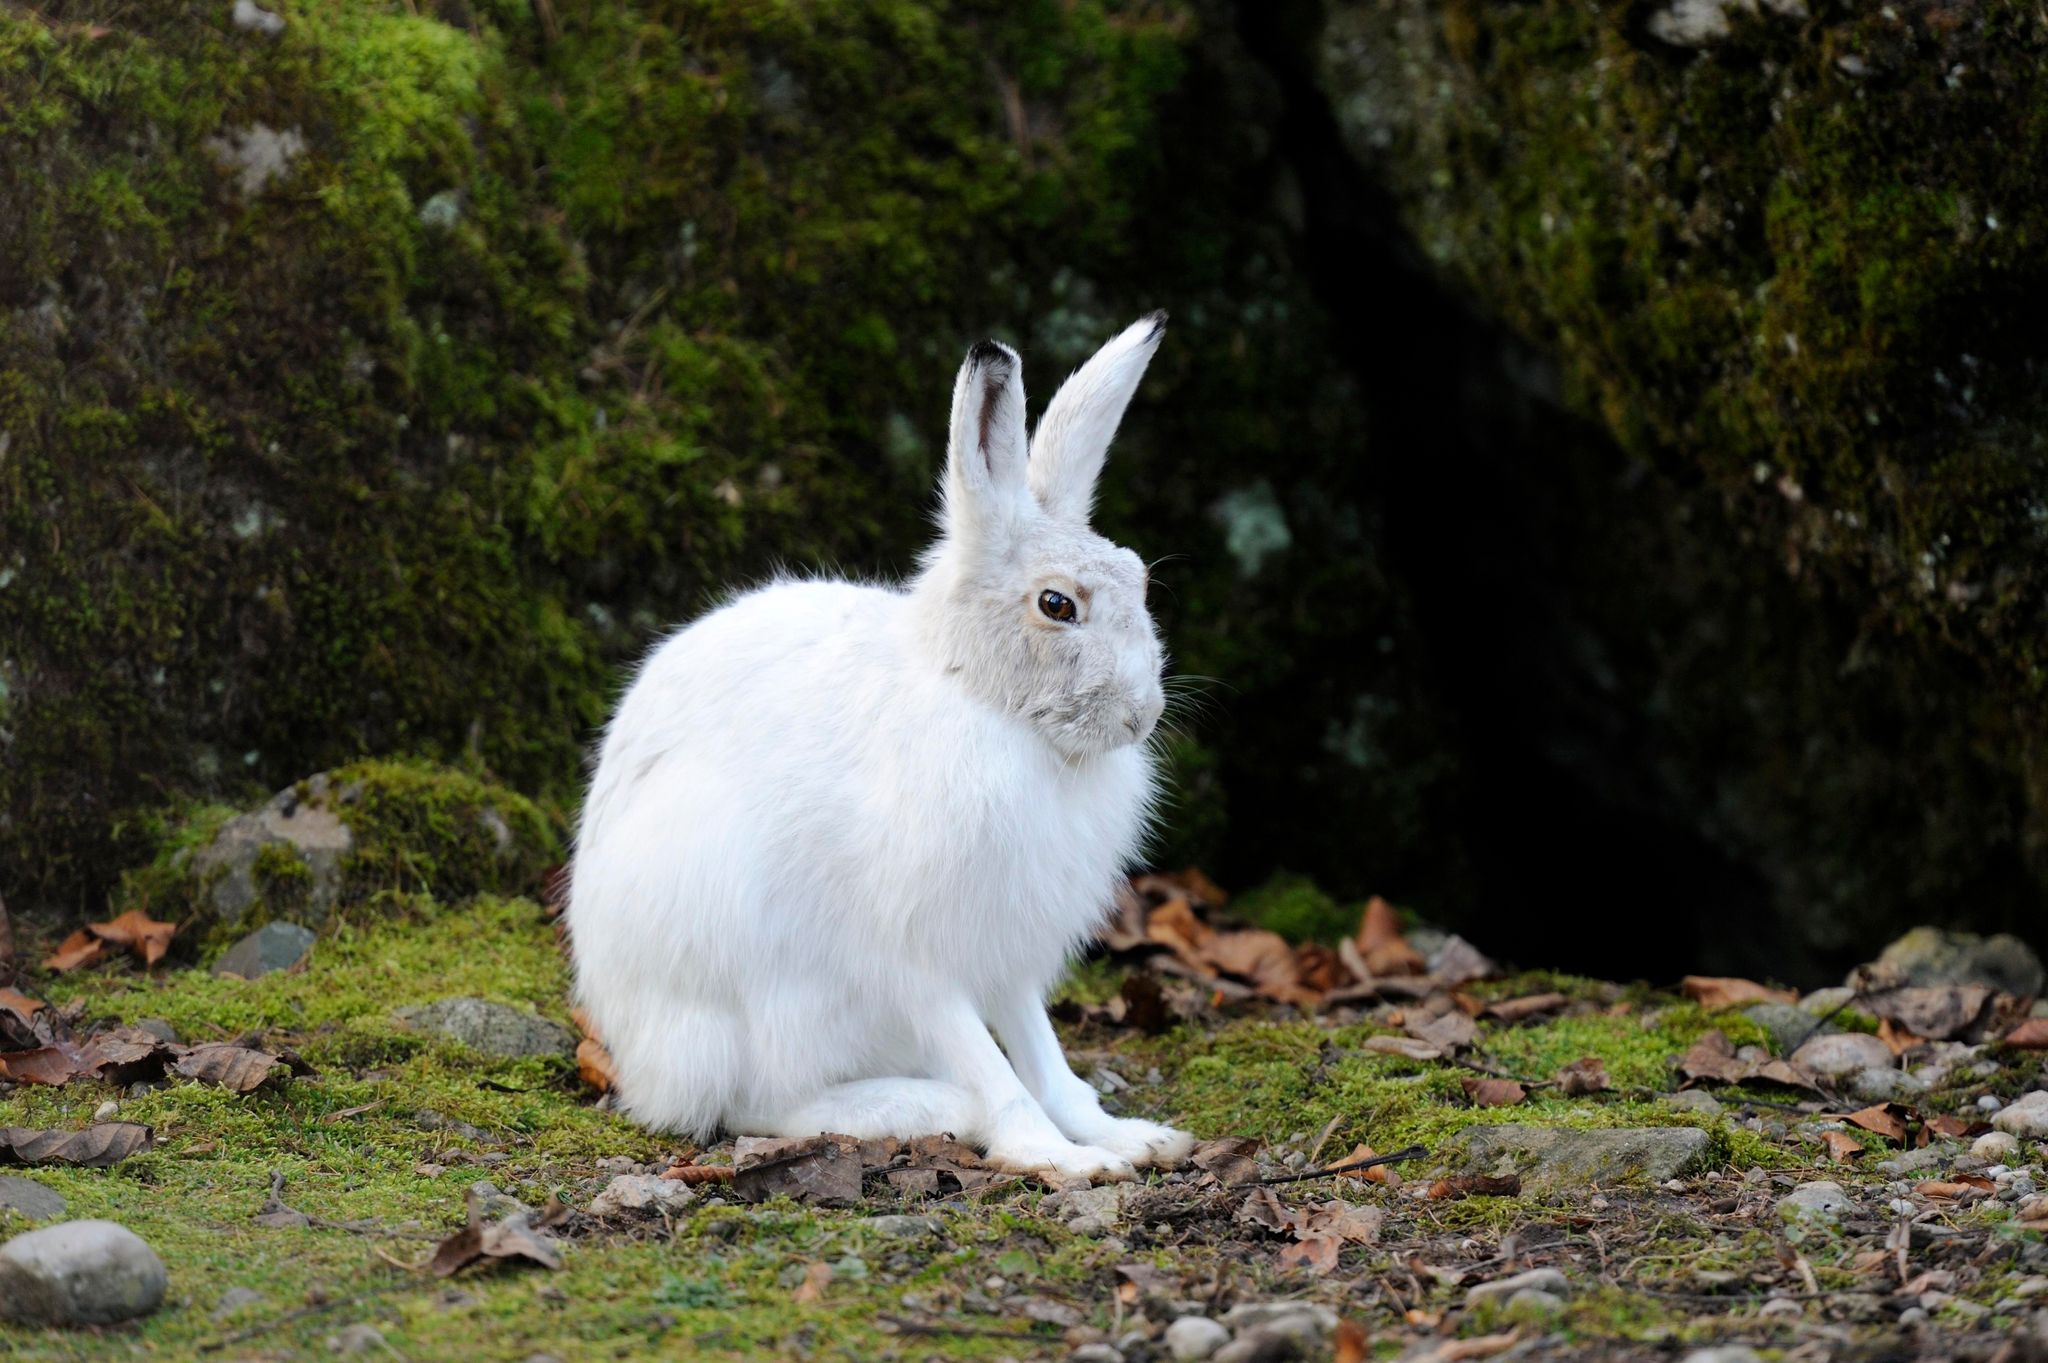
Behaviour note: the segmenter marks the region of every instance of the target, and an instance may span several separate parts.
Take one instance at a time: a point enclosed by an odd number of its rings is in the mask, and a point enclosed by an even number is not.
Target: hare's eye
[[[1072,622],[1076,616],[1076,607],[1071,599],[1056,591],[1046,590],[1041,593],[1038,603],[1042,613],[1052,620],[1063,622]]]

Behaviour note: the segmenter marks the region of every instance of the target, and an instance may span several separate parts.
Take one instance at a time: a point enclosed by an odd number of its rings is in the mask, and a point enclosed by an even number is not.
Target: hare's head
[[[942,538],[928,551],[918,588],[926,633],[946,667],[985,699],[1028,719],[1066,758],[1082,759],[1146,739],[1162,713],[1162,650],[1146,604],[1148,570],[1136,554],[1092,532],[1088,519],[1109,444],[1165,328],[1161,312],[1138,322],[1110,341],[1061,386],[1028,439],[1020,358],[1006,346],[986,340],[971,349],[956,380],[943,491]]]

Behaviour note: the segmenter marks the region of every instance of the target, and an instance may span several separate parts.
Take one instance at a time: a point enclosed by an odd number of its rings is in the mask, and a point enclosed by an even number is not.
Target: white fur
[[[1113,1118],[1064,1062],[1043,1005],[1070,955],[1096,928],[1137,851],[1156,792],[1145,740],[1161,712],[1161,657],[1137,557],[1090,532],[1085,519],[1108,442],[1158,340],[1163,318],[1147,318],[1113,340],[1063,387],[1028,443],[1018,357],[988,342],[972,350],[956,381],[940,537],[905,588],[786,580],[739,598],[664,641],[649,657],[609,726],[580,824],[568,909],[580,999],[613,1055],[622,1105],[646,1125],[694,1134],[912,1136],[950,1130],[1010,1167],[1074,1176],[1129,1177],[1135,1164],[1179,1160],[1192,1138],[1154,1123]],[[1073,624],[1049,620],[1037,604],[1048,585],[1085,606]]]

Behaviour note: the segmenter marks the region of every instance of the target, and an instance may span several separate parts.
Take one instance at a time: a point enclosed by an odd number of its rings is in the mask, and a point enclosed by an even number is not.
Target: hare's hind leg
[[[909,1078],[873,1078],[830,1085],[786,1111],[755,1114],[735,1123],[735,1129],[748,1133],[789,1137],[834,1133],[865,1139],[890,1137],[902,1139],[941,1134],[962,1135],[979,1125],[979,1106],[965,1088],[936,1080]]]

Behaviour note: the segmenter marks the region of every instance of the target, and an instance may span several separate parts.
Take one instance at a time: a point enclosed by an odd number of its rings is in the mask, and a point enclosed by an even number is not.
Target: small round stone
[[[162,1304],[167,1285],[166,1267],[149,1245],[127,1228],[106,1220],[80,1220],[60,1223],[19,1235],[0,1247],[0,1316],[25,1324],[68,1326],[116,1323],[149,1314]]]

